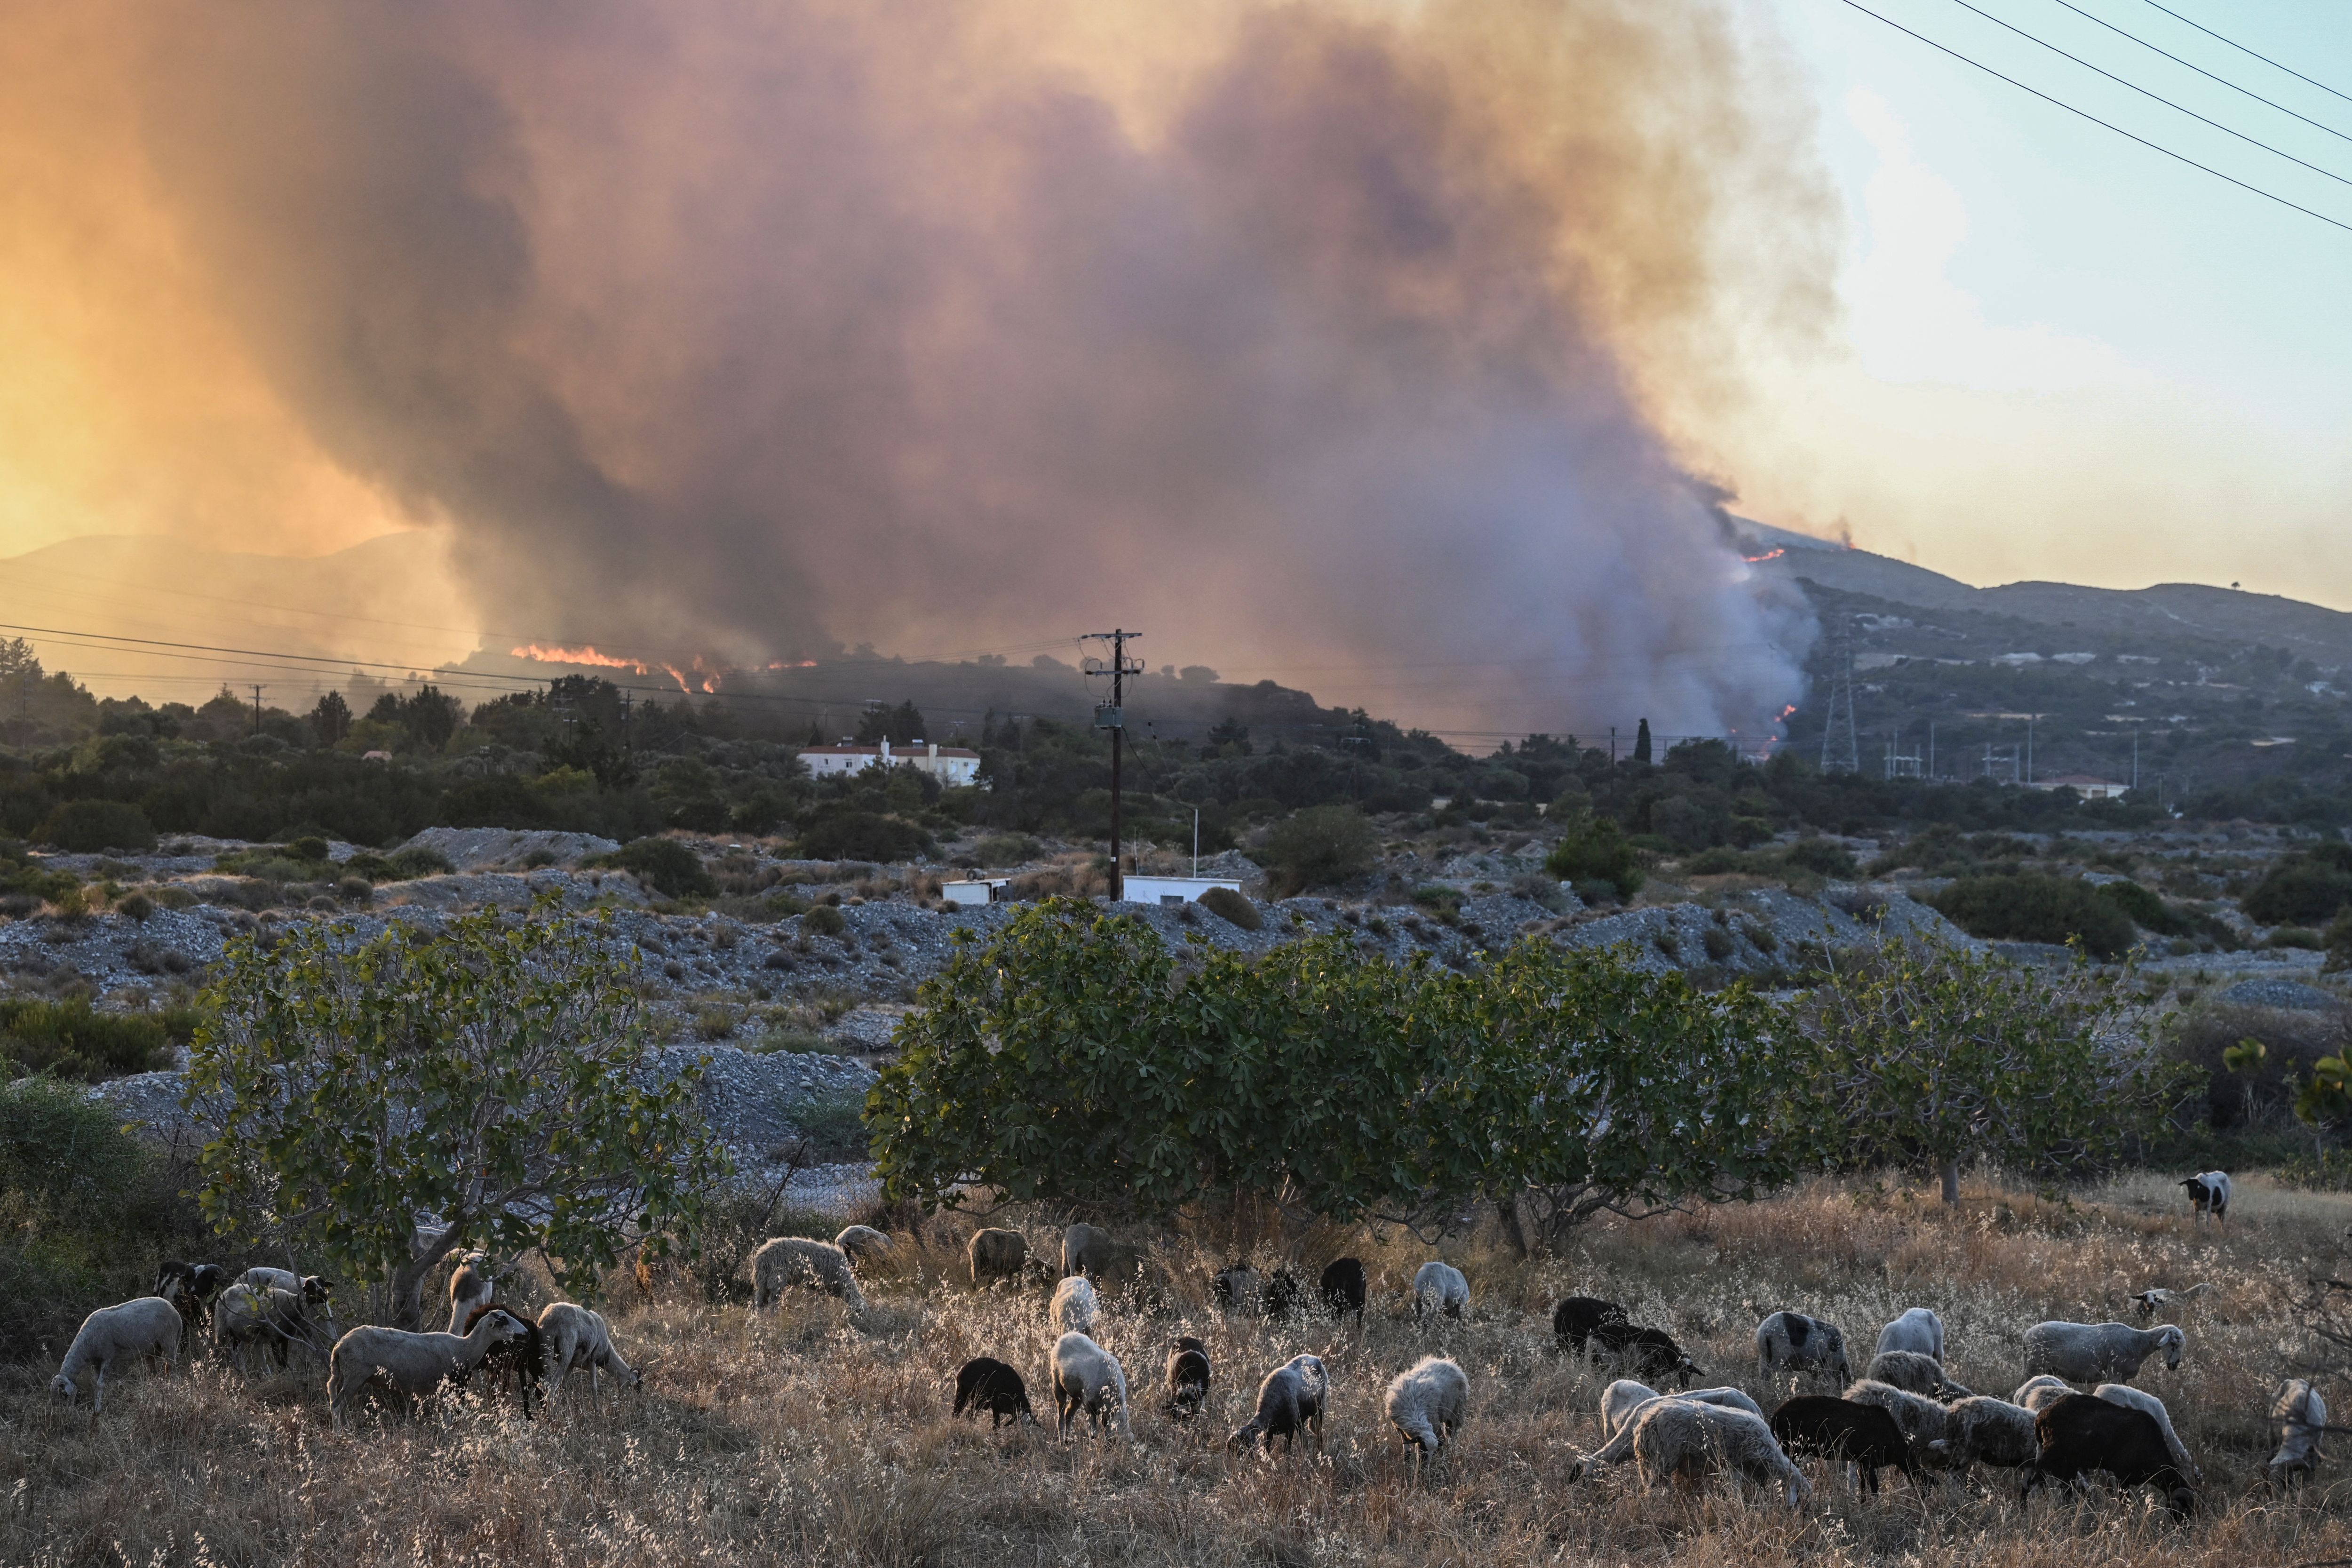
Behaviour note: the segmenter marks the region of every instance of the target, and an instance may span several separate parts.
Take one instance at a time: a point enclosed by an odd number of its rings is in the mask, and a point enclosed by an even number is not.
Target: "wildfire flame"
[[[1782,556],[1787,553],[1786,547],[1779,547],[1759,556],[1742,557],[1747,563],[1758,563]]]
[[[646,666],[634,659],[604,654],[591,645],[571,649],[557,646],[550,647],[532,643],[510,648],[510,656],[540,662],[563,663],[599,668],[625,668],[639,674],[647,674]]]
[[[1779,717],[1783,722],[1796,711],[1796,704],[1785,705]]]

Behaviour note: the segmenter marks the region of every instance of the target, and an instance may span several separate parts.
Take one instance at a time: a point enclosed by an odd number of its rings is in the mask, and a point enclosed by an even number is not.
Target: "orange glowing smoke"
[[[540,662],[562,663],[599,668],[625,668],[639,674],[647,674],[646,666],[637,660],[604,654],[591,645],[571,649],[558,646],[550,647],[532,643],[510,648],[510,656]]]

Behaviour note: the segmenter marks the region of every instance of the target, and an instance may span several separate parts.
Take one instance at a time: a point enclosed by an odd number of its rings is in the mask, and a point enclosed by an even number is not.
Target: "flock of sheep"
[[[2024,1383],[2007,1399],[1972,1393],[1945,1374],[1945,1325],[1932,1310],[1915,1306],[1883,1326],[1858,1380],[1836,1325],[1795,1310],[1774,1311],[1756,1327],[1757,1381],[1778,1394],[1818,1378],[1840,1393],[1790,1393],[1769,1414],[1740,1388],[1689,1386],[1706,1374],[1664,1331],[1634,1324],[1620,1304],[1580,1295],[1559,1300],[1550,1320],[1558,1345],[1575,1357],[1614,1361],[1626,1373],[1601,1395],[1601,1446],[1577,1463],[1578,1478],[1630,1459],[1645,1487],[1725,1471],[1780,1489],[1792,1507],[1811,1493],[1794,1461],[1810,1456],[1853,1467],[1853,1484],[1875,1493],[1881,1469],[1895,1467],[1914,1483],[1981,1464],[2023,1475],[2023,1496],[2043,1483],[2103,1471],[2126,1487],[2154,1486],[2177,1515],[2193,1511],[2204,1479],[2158,1398],[2130,1384],[2151,1356],[2177,1369],[2187,1344],[2179,1326],[2043,1321],[2024,1333]],[[492,1363],[510,1374],[528,1416],[533,1389],[556,1398],[568,1372],[588,1370],[596,1399],[602,1372],[638,1384],[600,1314],[572,1302],[553,1302],[534,1320],[496,1306],[485,1257],[474,1252],[451,1275],[448,1327],[432,1333],[367,1325],[336,1335],[328,1284],[278,1268],[252,1268],[234,1282],[215,1265],[166,1264],[153,1294],[90,1313],[50,1387],[70,1403],[87,1390],[101,1410],[108,1368],[134,1355],[173,1362],[186,1332],[208,1325],[215,1344],[239,1370],[257,1348],[285,1367],[290,1351],[305,1350],[325,1362],[331,1418],[338,1427],[367,1386],[429,1395]],[[1067,1227],[1047,1316],[1057,1433],[1066,1438],[1081,1418],[1131,1440],[1129,1384],[1121,1361],[1092,1336],[1104,1310],[1097,1286],[1127,1255],[1108,1231],[1082,1223]],[[830,1243],[790,1237],[767,1240],[751,1259],[755,1307],[768,1309],[790,1288],[814,1288],[865,1310],[855,1266],[891,1249],[882,1231],[853,1225]],[[1311,1291],[1287,1268],[1267,1275],[1238,1263],[1213,1276],[1212,1293],[1225,1311],[1283,1320],[1311,1309],[1361,1323],[1370,1283],[1359,1258],[1329,1264]],[[1428,1355],[1390,1382],[1383,1411],[1415,1469],[1436,1458],[1467,1416],[1468,1378],[1452,1359]],[[1321,1435],[1332,1382],[1321,1357],[1301,1352],[1262,1375],[1252,1416],[1227,1438],[1233,1453]],[[2328,1408],[2310,1381],[2295,1378],[2283,1385],[2268,1411],[2275,1449],[2266,1474],[2277,1489],[2308,1479],[2320,1459]],[[1021,1372],[1003,1359],[977,1357],[959,1371],[952,1414],[990,1412],[992,1425],[1035,1418]],[[964,1256],[973,1287],[1052,1277],[1018,1231],[990,1228],[971,1236]],[[1204,1411],[1213,1373],[1205,1342],[1187,1334],[1171,1343],[1162,1371],[1166,1415],[1185,1423]],[[1415,1271],[1411,1293],[1417,1321],[1465,1316],[1471,1289],[1459,1268],[1433,1259]],[[2214,1172],[2188,1183],[2197,1214],[2225,1215],[2229,1181]],[[2152,1311],[2174,1293],[2152,1290],[2140,1302]]]

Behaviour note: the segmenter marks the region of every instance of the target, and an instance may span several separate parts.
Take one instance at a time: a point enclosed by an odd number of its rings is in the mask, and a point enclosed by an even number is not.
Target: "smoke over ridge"
[[[1738,243],[1769,249],[1771,218],[1737,187],[1775,152],[1740,104],[1745,64],[1720,14],[1623,4],[1096,5],[667,0],[662,5],[247,1],[150,14],[134,90],[144,147],[180,232],[260,373],[334,462],[448,527],[484,623],[610,648],[695,647],[728,662],[797,658],[854,640],[914,651],[1026,643],[1119,622],[1146,628],[1149,657],[1199,661],[1458,729],[1556,730],[1647,717],[1664,731],[1759,731],[1797,692],[1804,614],[1752,582],[1647,413],[1643,374],[1703,365]]]

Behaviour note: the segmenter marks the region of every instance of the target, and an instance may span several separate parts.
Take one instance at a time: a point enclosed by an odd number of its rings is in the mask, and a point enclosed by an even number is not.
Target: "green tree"
[[[2168,1063],[2122,1029],[2120,997],[2081,965],[2054,981],[1987,953],[1944,945],[1890,944],[1832,955],[1828,979],[1798,1002],[1798,1025],[1825,1054],[1829,1095],[1844,1126],[1845,1155],[1854,1163],[1887,1162],[1937,1172],[1946,1204],[1958,1204],[1959,1164],[1973,1155],[2055,1171],[2111,1156],[2135,1137],[2150,1131],[2200,1073]]]
[[[425,1275],[457,1247],[543,1248],[565,1289],[590,1294],[622,1248],[642,1238],[656,1253],[694,1224],[726,1161],[695,1110],[699,1066],[657,1082],[633,959],[621,958],[607,918],[569,919],[545,900],[522,918],[489,912],[454,919],[441,935],[399,921],[367,942],[348,923],[289,930],[268,950],[249,938],[232,943],[202,1002],[214,1015],[193,1041],[186,1104],[221,1128],[202,1152],[201,1202],[215,1226],[231,1236],[311,1237],[340,1270],[385,1279],[399,1322],[421,1322]]]
[[[1569,820],[1559,840],[1547,857],[1546,867],[1558,879],[1576,883],[1606,882],[1617,897],[1631,898],[1645,880],[1634,853],[1620,826],[1612,818],[1587,812]]]
[[[330,690],[320,697],[309,716],[309,722],[318,743],[323,746],[332,746],[349,733],[353,719],[349,704],[340,691]]]
[[[2131,948],[2136,933],[2131,917],[2115,901],[2100,896],[2096,888],[2079,878],[2027,873],[1961,877],[1927,900],[1969,934],[1987,939],[2062,943],[2078,940],[2090,953],[2100,958],[2117,958]]]
[[[1379,832],[1359,809],[1348,805],[1320,805],[1298,811],[1274,826],[1266,838],[1265,855],[1276,876],[1277,896],[1287,896],[1312,887],[1340,884],[1370,868],[1379,849]]]
[[[1633,751],[1633,760],[1643,764],[1653,762],[1653,740],[1647,718],[1640,719]]]

